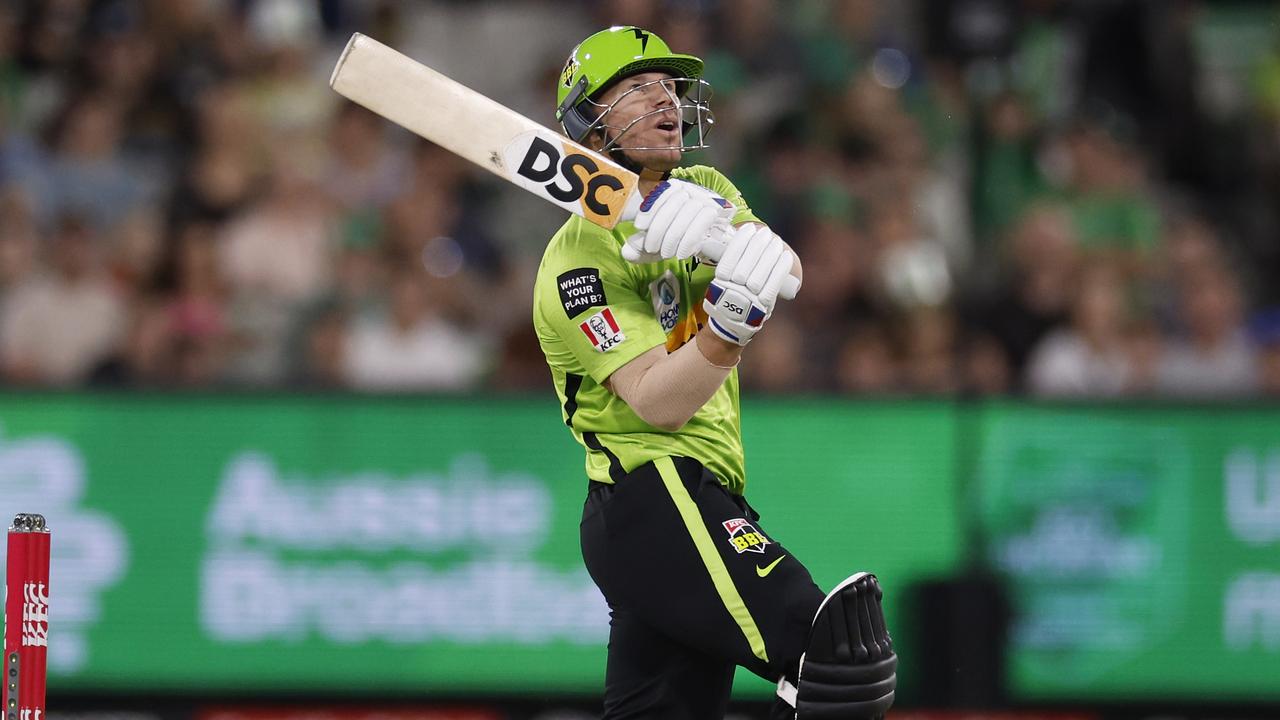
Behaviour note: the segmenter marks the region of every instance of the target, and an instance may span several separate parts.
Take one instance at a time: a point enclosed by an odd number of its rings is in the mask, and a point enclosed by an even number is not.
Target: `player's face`
[[[608,139],[616,141],[616,146],[627,152],[628,157],[643,166],[654,170],[665,171],[678,166],[681,157],[682,127],[675,84],[668,73],[646,72],[627,77],[607,89],[597,102],[612,107],[604,117],[605,131]],[[635,150],[630,148],[656,148],[644,150]]]

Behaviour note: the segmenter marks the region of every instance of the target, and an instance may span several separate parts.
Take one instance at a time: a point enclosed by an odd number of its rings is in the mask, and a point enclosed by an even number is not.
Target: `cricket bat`
[[[354,33],[340,56],[329,81],[332,88],[346,98],[541,198],[608,230],[636,216],[642,199],[638,190],[638,176],[614,161],[534,121],[361,33]],[[799,286],[795,278],[787,277],[780,294],[785,298],[793,298]],[[702,252],[713,262],[719,259],[724,247],[709,242]]]

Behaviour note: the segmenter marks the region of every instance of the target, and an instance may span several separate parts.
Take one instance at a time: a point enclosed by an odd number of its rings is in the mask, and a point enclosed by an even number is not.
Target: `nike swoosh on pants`
[[[762,578],[767,576],[786,556],[784,554],[768,565],[762,568],[758,565],[756,569],[758,576]]]

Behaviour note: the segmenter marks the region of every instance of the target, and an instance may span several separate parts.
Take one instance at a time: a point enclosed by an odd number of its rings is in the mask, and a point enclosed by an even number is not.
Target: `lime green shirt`
[[[573,215],[549,242],[538,271],[534,291],[533,322],[561,403],[564,420],[586,452],[586,473],[591,480],[610,483],[648,461],[667,456],[693,457],[713,472],[735,493],[741,493],[746,480],[740,429],[738,376],[736,369],[684,427],[668,433],[645,422],[622,400],[602,385],[614,371],[652,348],[663,344],[670,353],[692,339],[707,319],[700,304],[715,270],[693,259],[634,264],[621,259],[620,247],[635,230],[633,222],[622,222],[612,232]],[[697,183],[721,195],[737,208],[733,223],[759,222],[730,181],[711,167],[695,166],[673,170],[671,177]]]

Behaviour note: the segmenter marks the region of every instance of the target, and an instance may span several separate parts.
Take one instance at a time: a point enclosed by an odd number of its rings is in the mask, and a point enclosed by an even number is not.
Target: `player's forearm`
[[[626,402],[642,420],[662,430],[675,431],[687,423],[724,383],[741,354],[742,348],[723,341],[711,334],[700,332],[695,340],[668,354],[663,346],[656,347],[614,372],[606,383],[607,387]]]
[[[690,344],[696,344],[700,353],[710,364],[719,368],[731,368],[737,365],[741,357],[744,347],[724,340],[717,335],[708,327],[703,327],[695,337],[695,342]]]

